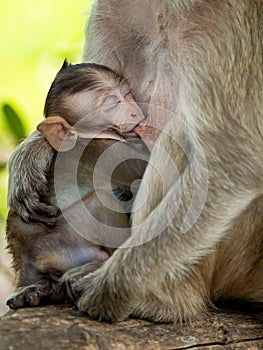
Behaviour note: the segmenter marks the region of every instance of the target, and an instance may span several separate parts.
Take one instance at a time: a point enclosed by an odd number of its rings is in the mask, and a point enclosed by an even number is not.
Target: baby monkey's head
[[[66,151],[74,147],[78,137],[93,139],[94,138],[104,138],[122,140],[129,137],[136,136],[132,131],[137,126],[145,119],[141,110],[133,98],[129,86],[125,80],[113,71],[105,66],[88,63],[83,63],[74,65],[68,64],[66,60],[56,76],[51,86],[47,96],[44,110],[45,120],[38,125],[38,129],[46,138],[55,150]]]

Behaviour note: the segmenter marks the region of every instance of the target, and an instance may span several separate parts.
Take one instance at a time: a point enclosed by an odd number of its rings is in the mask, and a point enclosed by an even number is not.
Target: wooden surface
[[[0,350],[7,350],[40,350],[44,349],[91,350],[112,350],[147,349],[151,350],[168,349],[207,349],[211,350],[226,349],[247,349],[252,350],[263,349],[263,314],[258,314],[253,316],[229,313],[214,313],[209,315],[203,320],[188,325],[156,324],[141,320],[131,319],[127,321],[115,324],[101,323],[90,320],[69,306],[48,306],[44,307],[21,309],[17,311],[11,311],[0,320]]]

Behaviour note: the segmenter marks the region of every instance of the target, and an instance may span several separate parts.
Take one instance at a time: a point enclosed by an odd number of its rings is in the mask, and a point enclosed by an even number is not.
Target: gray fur
[[[177,144],[163,134],[157,141],[173,158],[179,171],[177,178],[168,176],[165,180],[170,186],[164,198],[160,190],[160,183],[151,166],[147,168],[144,178],[149,187],[146,204],[134,214],[132,236],[122,249],[118,249],[108,261],[98,270],[85,276],[85,265],[64,277],[72,294],[76,296],[79,309],[95,319],[114,321],[125,319],[130,314],[155,321],[174,322],[199,317],[219,300],[238,300],[263,304],[263,227],[262,223],[263,143],[263,82],[262,61],[263,39],[263,0],[136,0],[132,1],[98,0],[95,5],[87,32],[85,60],[109,66],[128,80],[136,101],[150,103],[149,109],[145,108],[149,121],[161,123],[166,113],[157,113],[156,105],[177,114],[164,128],[172,135],[180,135],[179,140],[187,146],[193,161],[194,175],[185,155]],[[198,143],[205,155],[208,169],[208,190],[204,208],[195,225],[182,235],[181,228],[191,200],[193,187],[197,185],[203,191],[205,172],[199,157]],[[165,166],[166,159],[160,158],[157,146],[152,153],[150,163]],[[22,213],[18,194],[12,188],[9,197]],[[151,241],[161,222],[171,220],[165,230]],[[143,186],[137,196],[135,208],[145,200]],[[173,208],[178,205],[179,189],[182,195],[177,214],[173,216]],[[138,240],[144,240],[148,236],[147,243],[138,246]],[[28,190],[33,188],[29,180],[25,185]],[[178,117],[187,128],[177,124]],[[197,142],[192,143],[191,134]]]

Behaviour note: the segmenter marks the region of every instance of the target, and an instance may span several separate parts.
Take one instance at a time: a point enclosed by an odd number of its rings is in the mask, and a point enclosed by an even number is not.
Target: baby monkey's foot
[[[24,307],[32,307],[37,306],[43,304],[47,305],[48,304],[53,304],[62,303],[66,301],[66,290],[65,285],[49,280],[45,280],[28,286],[23,287],[19,287],[8,299],[6,303],[11,309],[16,309]]]

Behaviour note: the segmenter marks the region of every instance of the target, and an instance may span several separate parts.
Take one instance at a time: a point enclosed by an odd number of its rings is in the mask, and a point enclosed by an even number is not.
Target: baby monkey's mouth
[[[119,135],[120,136],[125,139],[136,138],[140,138],[140,137],[134,130],[133,132],[133,128],[131,131],[121,131],[117,128],[110,128],[109,131],[111,131]]]
[[[126,139],[131,138],[140,138],[139,134],[134,130],[138,127],[138,125],[141,123],[133,124],[135,123],[131,124],[127,123],[119,126],[109,128],[109,130],[111,130]]]
[[[140,137],[136,132],[132,131],[130,132],[121,134],[126,138],[140,138]]]

